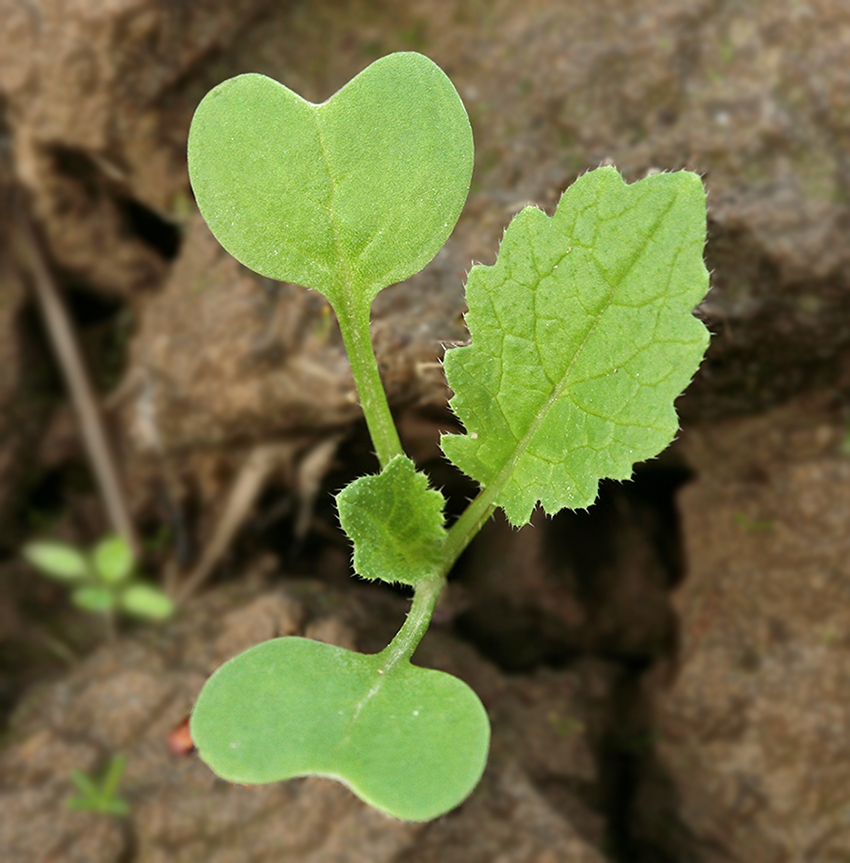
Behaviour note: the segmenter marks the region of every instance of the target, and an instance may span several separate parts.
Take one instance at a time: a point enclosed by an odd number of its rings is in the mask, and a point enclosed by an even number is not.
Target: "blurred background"
[[[850,80],[850,6],[842,0],[609,0],[272,2],[268,0],[0,0],[0,812],[0,850],[13,863],[473,861],[836,863],[850,859]],[[589,168],[613,163],[630,182],[662,169],[700,172],[708,191],[711,292],[697,312],[714,334],[706,361],[678,407],[684,428],[670,450],[637,470],[632,483],[604,485],[597,505],[514,532],[499,518],[490,523],[460,562],[417,661],[459,674],[480,694],[494,722],[493,751],[483,782],[466,804],[432,824],[403,824],[366,808],[341,785],[317,777],[258,789],[226,785],[188,752],[178,732],[205,677],[222,661],[260,639],[297,633],[369,651],[384,646],[408,607],[403,593],[354,581],[330,496],[353,477],[376,468],[334,319],[321,296],[250,274],[221,250],[198,215],[187,180],[185,149],[191,113],[209,87],[241,71],[265,72],[312,101],[322,101],[373,60],[398,49],[425,52],[449,74],[468,108],[476,141],[475,174],[468,204],[448,245],[420,275],[381,294],[375,306],[373,338],[407,451],[446,493],[455,514],[474,491],[439,455],[438,433],[452,428],[439,361],[445,346],[463,340],[463,281],[472,262],[493,263],[503,228],[527,202],[552,212],[563,189]],[[177,600],[175,618],[159,626],[120,615],[112,637],[100,616],[75,607],[65,586],[43,577],[20,557],[25,542],[51,538],[83,550],[117,530],[135,547],[140,573]],[[70,810],[74,769],[98,777],[118,757],[127,759],[118,792],[129,814]]]

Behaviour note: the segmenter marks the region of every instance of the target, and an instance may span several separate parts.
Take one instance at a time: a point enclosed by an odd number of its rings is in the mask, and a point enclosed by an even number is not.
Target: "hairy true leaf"
[[[237,259],[258,273],[320,290],[337,310],[348,298],[366,306],[382,288],[418,272],[441,248],[456,222],[468,192],[473,162],[472,132],[461,100],[447,77],[430,59],[413,52],[392,54],[373,63],[326,102],[311,104],[278,82],[256,73],[237,76],[212,89],[199,106],[192,121],[188,149],[190,177],[200,210],[219,242]]]
[[[303,638],[289,637],[265,641],[224,664],[207,682],[198,699],[191,720],[191,736],[203,760],[221,777],[239,783],[260,784],[306,775],[324,775],[339,779],[369,804],[401,819],[416,821],[434,818],[454,808],[471,792],[483,772],[489,745],[489,721],[480,700],[466,684],[451,675],[401,662],[384,671],[382,654],[365,655]]]
[[[57,580],[70,582],[83,580],[88,575],[88,565],[85,555],[74,548],[63,543],[46,541],[28,543],[23,550],[23,555],[26,560],[44,574]]]
[[[442,437],[443,451],[458,467],[489,490],[515,526],[525,524],[538,500],[548,512],[588,506],[596,497],[599,478],[628,479],[634,463],[656,455],[671,442],[679,423],[672,403],[694,375],[708,342],[708,332],[691,313],[707,291],[708,277],[702,258],[705,236],[705,197],[700,177],[688,172],[655,175],[628,186],[613,167],[587,173],[564,193],[553,218],[534,208],[525,208],[507,228],[495,266],[475,266],[470,273],[466,292],[471,345],[446,352],[446,376],[455,394],[450,404],[468,433]]]
[[[442,549],[446,534],[443,524],[444,497],[439,491],[430,488],[427,476],[416,471],[414,463],[404,456],[396,456],[380,474],[358,478],[340,492],[336,498],[341,526],[354,544],[354,568],[364,578],[415,585],[419,581],[435,574],[442,562]]]

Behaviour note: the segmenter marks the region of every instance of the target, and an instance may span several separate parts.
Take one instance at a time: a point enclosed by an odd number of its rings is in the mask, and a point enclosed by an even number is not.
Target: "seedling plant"
[[[398,818],[421,822],[458,806],[477,784],[486,763],[490,732],[486,711],[472,689],[451,675],[412,663],[452,564],[498,507],[516,528],[526,524],[538,504],[548,513],[590,506],[602,477],[626,480],[636,462],[653,457],[668,445],[679,427],[673,403],[694,375],[708,342],[707,330],[691,313],[709,287],[702,256],[705,239],[705,195],[699,176],[686,172],[656,174],[628,186],[611,166],[588,172],[564,193],[553,216],[528,206],[509,224],[494,266],[473,266],[466,285],[468,345],[447,350],[444,362],[453,410],[465,431],[442,435],[443,454],[480,485],[480,492],[451,527],[444,524],[444,498],[404,453],[381,383],[370,335],[370,309],[379,291],[422,270],[449,237],[467,196],[473,165],[473,140],[467,113],[449,78],[432,61],[417,53],[397,53],[376,61],[323,104],[311,104],[278,82],[258,74],[239,75],[215,87],[198,106],[189,135],[189,172],[200,211],[220,243],[243,264],[265,276],[321,291],[336,314],[381,472],[355,480],[336,496],[340,524],[354,544],[353,565],[360,577],[410,585],[414,590],[411,611],[389,646],[371,656],[294,636],[265,641],[224,664],[207,680],[192,713],[191,734],[201,756],[220,777],[252,785],[308,775],[337,777],[369,804]]]
[[[55,541],[38,541],[27,544],[23,550],[23,557],[46,577],[63,583],[70,589],[72,602],[83,610],[103,615],[111,630],[115,613],[121,613],[144,621],[161,621],[170,617],[175,611],[174,603],[160,588],[138,576],[133,552],[121,537],[111,536],[103,539],[88,551],[80,550],[71,545]]]
[[[130,814],[130,805],[126,800],[118,796],[117,792],[126,764],[126,757],[122,755],[115,755],[110,760],[102,776],[94,777],[76,769],[72,771],[71,780],[79,793],[65,801],[68,808],[81,811],[92,811],[119,817]]]

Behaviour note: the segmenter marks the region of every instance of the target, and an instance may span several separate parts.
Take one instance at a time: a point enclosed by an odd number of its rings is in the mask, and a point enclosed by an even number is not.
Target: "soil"
[[[303,2],[0,0],[0,495],[0,850],[12,863],[178,861],[505,861],[820,863],[850,858],[848,607],[850,288],[850,10],[842,0],[745,4],[716,0],[467,2],[462,0]],[[372,60],[393,50],[422,50],[448,71],[469,109],[476,140],[474,186],[456,231],[432,265],[376,301],[372,336],[406,450],[447,494],[452,518],[475,489],[440,456],[439,433],[453,427],[439,361],[445,346],[465,340],[462,284],[471,262],[492,263],[505,224],[529,201],[551,212],[564,188],[590,167],[613,162],[630,182],[653,171],[686,168],[702,173],[709,196],[710,295],[697,311],[714,334],[706,361],[679,406],[683,432],[670,449],[624,484],[604,483],[594,508],[535,521],[520,533],[494,518],[457,565],[417,661],[457,673],[479,692],[493,719],[493,750],[481,787],[458,810],[428,825],[404,825],[368,809],[339,784],[315,778],[259,788],[226,785],[191,755],[175,755],[166,743],[215,665],[258,640],[292,632],[370,651],[382,647],[404,616],[408,600],[402,592],[353,582],[330,493],[375,466],[336,325],[321,296],[251,275],[221,251],[194,207],[186,171],[185,140],[193,108],[210,86],[239,71],[268,73],[311,100],[322,101]],[[20,546],[37,535],[90,545],[110,527],[39,301],[22,225],[31,224],[81,350],[149,576],[173,590],[193,578],[201,586],[163,629],[122,623],[116,640],[20,561]],[[129,758],[121,792],[132,808],[125,820],[67,810],[71,770],[100,771],[117,752]]]

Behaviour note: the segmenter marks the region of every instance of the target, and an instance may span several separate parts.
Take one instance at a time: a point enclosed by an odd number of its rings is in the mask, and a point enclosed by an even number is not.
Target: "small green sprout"
[[[706,228],[704,188],[698,175],[687,172],[657,174],[628,186],[613,167],[587,173],[564,193],[553,217],[529,206],[516,216],[504,235],[496,265],[472,267],[466,289],[471,344],[447,351],[445,368],[453,409],[465,432],[442,436],[444,455],[480,485],[480,493],[452,526],[444,524],[444,498],[404,453],[384,392],[370,338],[370,305],[379,291],[420,271],[439,251],[456,223],[468,192],[473,164],[472,132],[464,106],[448,78],[430,59],[413,52],[392,54],[373,63],[323,104],[311,104],[278,82],[257,74],[240,75],[215,87],[201,102],[192,121],[188,147],[190,177],[200,211],[218,240],[239,261],[265,276],[321,291],[336,313],[381,473],[357,479],[336,496],[341,525],[354,544],[354,568],[361,577],[411,585],[415,593],[407,620],[385,650],[371,656],[293,636],[263,642],[221,666],[204,685],[191,716],[191,735],[203,760],[221,777],[239,783],[264,783],[313,774],[338,778],[369,804],[402,820],[432,820],[461,803],[478,783],[486,763],[490,734],[487,712],[470,687],[453,676],[411,663],[451,567],[484,523],[501,507],[516,528],[528,523],[535,505],[552,514],[563,508],[584,508],[595,500],[600,478],[629,479],[634,463],[653,457],[668,445],[679,427],[674,402],[697,370],[709,339],[706,329],[691,313],[709,288],[702,254]]]
[[[92,811],[119,817],[128,816],[131,807],[126,800],[117,796],[117,792],[126,764],[126,757],[122,755],[115,755],[111,759],[103,774],[98,780],[79,770],[73,770],[70,778],[80,794],[67,799],[66,804],[69,809],[81,811]]]
[[[115,536],[103,539],[89,552],[83,552],[68,544],[52,541],[39,541],[30,543],[23,548],[23,555],[28,562],[48,578],[65,583],[71,591],[72,602],[83,610],[112,616],[116,611],[142,620],[159,621],[167,619],[175,612],[174,603],[161,589],[139,578],[135,572],[136,563],[132,551],[122,538]]]
[[[773,530],[774,526],[773,520],[761,518],[751,518],[746,512],[738,512],[735,516],[735,521],[740,528],[748,532],[768,532]]]

